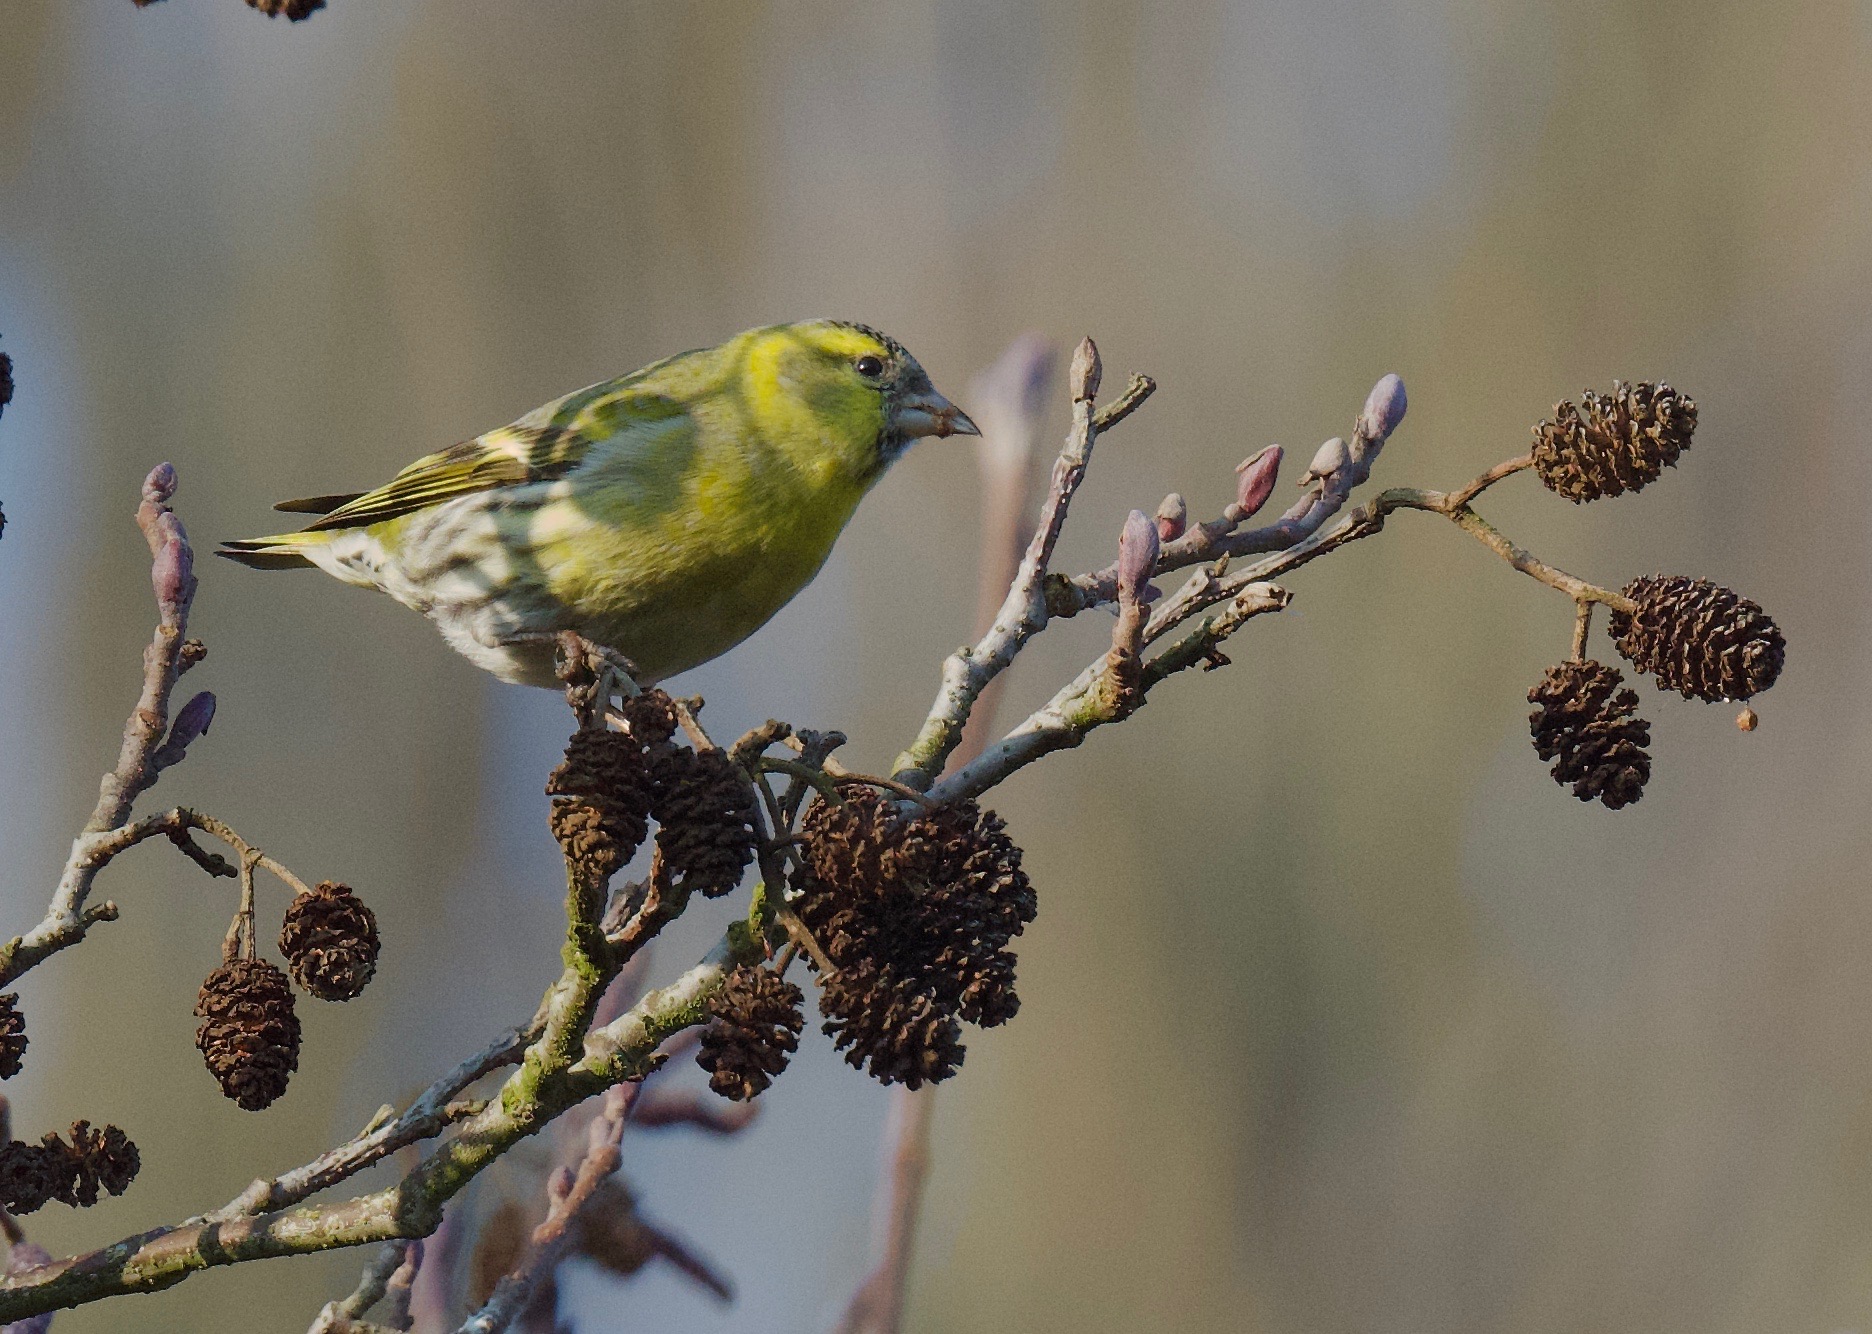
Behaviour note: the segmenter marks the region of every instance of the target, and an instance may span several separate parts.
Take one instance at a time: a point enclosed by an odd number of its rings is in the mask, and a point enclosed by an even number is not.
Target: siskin
[[[917,437],[980,433],[962,411],[937,392],[916,360],[896,341],[862,325],[822,320],[750,330],[715,347],[687,352],[548,403],[512,424],[418,460],[377,490],[283,502],[277,510],[322,515],[301,532],[228,542],[218,554],[259,569],[318,567],[348,583],[379,589],[431,618],[455,649],[507,682],[554,686],[552,635],[568,629],[625,654],[647,685],[723,654],[766,622],[817,574],[862,497]]]

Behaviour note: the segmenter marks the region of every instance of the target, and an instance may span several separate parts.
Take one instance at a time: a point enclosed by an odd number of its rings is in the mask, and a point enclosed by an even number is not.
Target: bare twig
[[[935,1093],[934,1086],[913,1090],[894,1086],[885,1134],[887,1163],[874,1206],[874,1226],[879,1234],[879,1260],[854,1293],[838,1326],[839,1334],[893,1334],[901,1328],[918,1221],[931,1161],[930,1143]]]
[[[1053,470],[1036,529],[993,624],[977,643],[953,653],[945,662],[939,694],[915,740],[893,763],[893,777],[913,787],[926,790],[958,744],[970,712],[983,689],[1010,664],[1023,646],[1046,625],[1049,613],[1045,591],[1046,576],[1074,494],[1085,474],[1098,432],[1095,398],[1102,372],[1096,347],[1088,337],[1076,349],[1068,376],[1073,405],[1073,425]],[[1149,394],[1149,381],[1140,382],[1135,392],[1138,403]]]
[[[170,700],[181,669],[187,619],[196,588],[191,549],[184,527],[169,505],[177,486],[176,469],[166,462],[151,471],[144,482],[136,518],[152,556],[152,583],[158,607],[158,624],[143,659],[143,680],[140,695],[126,723],[117,763],[101,780],[98,801],[73,847],[43,921],[0,947],[0,985],[5,985],[51,955],[76,943],[96,921],[114,920],[116,912],[87,912],[87,901],[100,864],[91,861],[89,839],[123,826],[137,797],[153,785],[161,768],[154,759],[168,729]]]
[[[632,1126],[647,1129],[686,1126],[717,1135],[733,1135],[741,1132],[756,1119],[760,1109],[758,1103],[752,1102],[724,1104],[720,1098],[703,1096],[692,1090],[658,1090],[640,1096],[631,1112],[630,1119]]]
[[[408,1295],[421,1260],[422,1242],[387,1242],[366,1267],[354,1292],[344,1300],[328,1303],[308,1330],[308,1334],[361,1334],[374,1329],[409,1330]],[[390,1294],[394,1288],[401,1293],[380,1324],[365,1324],[359,1319]]]
[[[636,1089],[622,1085],[607,1092],[604,1107],[588,1128],[588,1147],[575,1176],[560,1168],[549,1185],[551,1205],[546,1219],[532,1233],[527,1253],[515,1270],[502,1278],[485,1304],[459,1327],[458,1334],[498,1334],[525,1310],[540,1282],[552,1273],[568,1248],[579,1212],[620,1165],[619,1143]]]

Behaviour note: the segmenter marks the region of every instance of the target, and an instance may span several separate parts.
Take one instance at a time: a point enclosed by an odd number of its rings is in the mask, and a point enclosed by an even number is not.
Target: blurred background
[[[876,323],[906,342],[953,396],[1021,330],[1099,338],[1109,380],[1148,370],[1159,396],[1103,445],[1061,564],[1103,563],[1125,512],[1176,488],[1213,515],[1246,453],[1343,433],[1377,375],[1402,373],[1413,404],[1378,481],[1448,487],[1515,452],[1557,400],[1620,378],[1667,378],[1701,404],[1695,451],[1645,494],[1574,509],[1522,477],[1489,494],[1484,512],[1544,557],[1606,585],[1658,570],[1706,575],[1762,601],[1790,638],[1789,669],[1746,737],[1729,709],[1644,693],[1657,768],[1642,805],[1613,814],[1555,788],[1527,743],[1525,690],[1568,649],[1570,607],[1437,520],[1419,515],[1292,579],[1296,606],[1239,637],[1231,670],[1172,681],[1137,719],[1022,775],[995,798],[1028,851],[1042,914],[1023,942],[1020,1020],[983,1036],[938,1104],[930,1208],[910,1294],[912,1331],[1872,1331],[1872,856],[1867,407],[1872,395],[1872,10],[1868,1],[1105,0],[334,3],[291,28],[227,0],[8,0],[0,37],[0,329],[20,386],[0,428],[0,904],[9,934],[37,920],[132,702],[153,611],[132,507],[145,469],[172,458],[196,544],[273,529],[273,499],[357,487],[568,390],[755,324],[824,314]],[[333,581],[205,564],[194,626],[211,651],[188,683],[220,695],[215,730],[148,800],[211,809],[308,877],[349,881],[377,908],[387,947],[379,982],[349,1006],[303,1005],[305,1051],[291,1093],[258,1116],[222,1100],[193,1048],[191,1006],[235,897],[158,845],[120,860],[99,885],[124,917],[23,981],[33,1048],[7,1093],[29,1138],[80,1117],[123,1124],[143,1148],[143,1174],[124,1198],[27,1220],[57,1255],[220,1204],[254,1176],[302,1162],[526,1014],[557,969],[560,887],[540,786],[570,726],[558,700],[483,678],[411,612]],[[580,1331],[826,1331],[863,1270],[886,1096],[812,1036],[746,1136],[628,1136],[626,1167],[648,1213],[734,1275],[731,1309],[657,1268],[627,1286],[581,1271],[564,1288]],[[723,733],[771,715],[851,733],[850,764],[885,766],[929,706],[939,661],[971,628],[977,481],[967,450],[927,441],[873,494],[818,582],[750,644],[687,679]],[[168,1292],[59,1316],[63,1331],[295,1331],[355,1281],[361,1254],[218,1270]],[[1063,624],[1015,672],[1010,717],[1099,651],[1108,621]],[[699,911],[658,948],[657,976],[680,971],[720,925]]]

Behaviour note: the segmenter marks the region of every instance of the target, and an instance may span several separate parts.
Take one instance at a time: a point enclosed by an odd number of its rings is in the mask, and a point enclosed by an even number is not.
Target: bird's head
[[[794,400],[811,420],[820,424],[853,469],[868,480],[881,473],[917,439],[926,436],[980,435],[979,429],[962,410],[935,389],[919,362],[895,340],[864,325],[819,319],[766,331],[755,361],[765,360],[770,384],[780,395]]]

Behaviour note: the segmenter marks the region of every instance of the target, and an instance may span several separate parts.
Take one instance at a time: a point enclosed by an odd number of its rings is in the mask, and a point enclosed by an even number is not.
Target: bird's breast
[[[650,676],[659,679],[718,656],[754,632],[800,591],[822,567],[862,492],[824,477],[753,478],[743,469],[691,474],[681,493],[662,497],[589,489],[565,483],[530,517],[524,558],[536,562],[556,601],[575,611],[580,631],[629,655]]]

